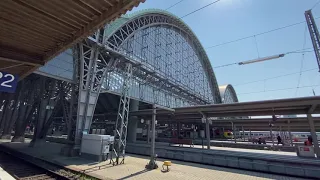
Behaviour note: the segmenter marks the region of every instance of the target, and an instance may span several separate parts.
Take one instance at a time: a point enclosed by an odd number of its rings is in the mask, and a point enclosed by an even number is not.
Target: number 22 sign
[[[13,93],[15,92],[18,81],[18,76],[13,75],[9,73],[3,72],[0,71],[0,92],[6,92]]]

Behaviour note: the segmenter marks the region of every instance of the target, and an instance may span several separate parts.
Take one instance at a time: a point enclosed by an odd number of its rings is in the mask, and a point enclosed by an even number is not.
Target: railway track
[[[13,177],[20,180],[52,180],[56,179],[61,180],[66,180],[71,179],[66,176],[47,169],[46,168],[37,166],[32,163],[26,161],[22,159],[16,157],[12,155],[5,152],[0,151],[0,166]]]

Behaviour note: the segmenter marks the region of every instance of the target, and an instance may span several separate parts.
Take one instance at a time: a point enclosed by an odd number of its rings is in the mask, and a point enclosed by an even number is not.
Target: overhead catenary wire
[[[320,2],[320,0],[312,6],[311,10],[315,8]]]
[[[269,90],[257,91],[253,92],[241,93],[237,93],[237,95],[242,95],[253,94],[260,93],[269,92],[276,91],[289,90],[297,88],[295,87],[289,87],[291,88],[287,88],[273,89]],[[312,87],[310,88],[316,88],[314,87],[320,86],[320,84],[316,84],[316,85],[300,86],[299,88],[308,88]]]
[[[238,62],[234,62],[236,63],[232,63],[218,66],[213,67],[213,69],[222,68],[220,67],[225,67],[238,64]]]
[[[292,24],[277,28],[263,32],[259,33],[244,37],[233,40],[218,44],[211,46],[210,46],[204,49],[210,49],[220,46],[236,42],[247,39],[252,38],[255,36],[259,36],[262,35],[276,31],[287,28],[298,25],[305,23],[307,21],[303,21],[299,22]],[[316,17],[315,19],[319,19],[320,17]]]
[[[314,50],[311,50],[307,51],[301,51],[289,52],[285,54],[293,54],[297,53],[298,54],[303,53],[314,52]],[[313,48],[309,48],[307,49],[311,49]]]
[[[302,73],[301,73],[303,66],[304,59],[305,57],[305,53],[302,53],[302,56],[300,66],[300,73],[298,77],[298,82],[296,90],[294,95],[296,98],[298,90],[300,85],[301,77]],[[305,26],[304,37],[303,45],[303,49],[305,48],[306,42],[307,26]]]
[[[202,6],[202,7],[195,10],[179,18],[181,18],[181,19],[186,17],[190,15],[203,9],[216,3],[222,0],[217,0],[215,1],[210,3],[204,6]]]
[[[271,30],[256,34],[242,38],[241,38],[231,41],[223,43],[208,47],[207,49],[235,42],[254,37],[255,39],[256,47],[257,49],[256,35],[257,36],[258,36],[276,31],[294,26],[301,24],[306,22],[307,21],[304,21],[300,22],[289,25]],[[247,84],[260,81],[265,81],[269,79],[272,79],[290,75],[296,74],[300,73],[300,77],[302,72],[313,71],[311,70],[316,70],[317,68],[310,69],[302,71],[302,69],[301,67],[299,72],[292,73],[274,77],[268,78],[262,80],[254,81],[246,83],[244,84]],[[186,17],[194,13],[211,5],[220,1],[221,0],[217,0],[204,6],[185,15],[180,17],[181,19]],[[291,51],[284,54],[303,53],[304,56],[304,53],[310,52],[314,52],[312,51]],[[234,65],[239,63],[229,63],[231,64],[227,64],[219,66],[213,67],[215,68],[224,67]],[[262,92],[286,90],[290,89],[294,89],[294,87],[292,88],[277,89],[273,90],[261,91]],[[182,2],[184,0],[180,0],[182,1],[179,1],[168,8],[166,9],[169,9]],[[304,86],[299,87],[299,85],[298,85],[299,88],[314,87],[318,86],[320,85]],[[315,4],[313,8],[320,2],[320,0],[319,1],[319,2]],[[319,19],[320,17],[316,17],[315,19]],[[257,48],[258,56],[259,56],[259,52]],[[259,93],[257,92],[251,92],[254,93]],[[310,49],[312,48],[307,48]],[[249,93],[244,93],[247,94]]]
[[[217,0],[215,1],[210,3],[189,13],[178,18],[182,19],[190,15],[203,9],[220,1],[222,0]],[[164,10],[167,10],[177,5],[178,4],[179,4],[185,0],[181,0],[176,3],[170,6],[166,9]],[[155,29],[151,31],[150,32],[150,33],[154,31],[155,31]]]
[[[276,79],[282,77],[293,75],[298,74],[300,73],[300,71],[296,72],[295,72],[281,75],[268,78],[257,80],[244,83],[232,85],[234,86],[238,86],[250,84],[258,82],[267,81],[267,80]],[[319,68],[311,68],[313,69],[309,69],[301,71],[301,72],[302,73],[316,70]]]
[[[177,5],[186,0],[181,0],[176,3],[172,5],[165,9],[166,10],[168,10]]]
[[[295,23],[292,24],[277,28],[263,32],[248,36],[241,38],[226,42],[218,44],[211,46],[210,46],[204,49],[209,49],[220,46],[228,44],[239,41],[243,40],[257,36],[258,36],[269,33],[280,30],[294,26],[301,24],[306,22],[307,21],[303,21]],[[217,0],[215,1],[210,3],[204,6],[189,13],[185,15],[180,17],[180,19],[184,18],[198,11],[216,3],[220,1],[221,0]],[[172,5],[165,9],[166,10],[167,10],[179,4],[185,0],[181,0],[176,3]],[[320,0],[311,8],[311,9],[315,8],[320,2]],[[315,17],[315,19],[319,19],[320,17]]]
[[[254,36],[254,40],[257,53],[258,57],[259,59],[260,57],[260,55],[258,46],[256,36]]]
[[[305,49],[295,50],[297,51],[292,51],[284,53],[284,55],[298,53],[302,53],[315,52],[312,50],[308,51],[304,51],[306,50],[313,49],[311,48],[303,48]],[[243,61],[238,61],[240,62],[236,62],[222,65],[212,67],[214,68],[212,69],[222,68],[220,67],[225,67],[229,66],[236,65],[242,62]]]

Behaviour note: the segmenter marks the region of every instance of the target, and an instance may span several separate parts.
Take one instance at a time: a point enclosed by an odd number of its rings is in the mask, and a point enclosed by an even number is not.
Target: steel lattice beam
[[[110,160],[113,161],[113,165],[116,165],[124,163],[125,155],[126,142],[127,132],[129,113],[129,107],[130,103],[129,90],[131,85],[132,69],[132,65],[128,63],[127,62],[125,66],[126,72],[123,78],[124,78],[121,97],[120,98],[119,107],[117,115],[114,138],[113,153],[114,153],[116,157],[115,162],[112,157]],[[119,163],[120,158],[122,158],[120,162]]]
[[[181,86],[177,85],[176,83],[169,79],[156,73],[151,69],[147,66],[142,64],[130,57],[126,56],[124,52],[122,51],[118,52],[109,48],[109,47],[104,46],[100,48],[103,51],[108,52],[109,55],[120,60],[123,63],[128,63],[132,64],[133,68],[133,76],[138,79],[141,83],[142,84],[148,83],[149,85],[153,85],[154,87],[159,88],[163,91],[167,91],[168,92],[184,98],[195,104],[210,104],[210,102],[206,100],[206,99],[195,94],[191,90]]]
[[[104,56],[100,53],[99,48],[97,43],[94,44],[86,43],[89,41],[87,39],[81,43],[79,43],[78,48],[80,61],[79,62],[80,71],[79,82],[79,87],[78,108],[77,117],[76,134],[75,141],[76,145],[80,145],[83,131],[89,133],[92,120],[96,104],[98,99],[102,84],[106,76],[107,70],[113,66],[114,60],[108,56]],[[96,42],[100,42],[100,31],[98,31],[90,38],[95,38]]]
[[[309,10],[305,12],[305,16],[309,31],[313,46],[315,53],[316,59],[318,64],[319,72],[320,70],[320,37],[318,29],[312,14],[311,10]]]

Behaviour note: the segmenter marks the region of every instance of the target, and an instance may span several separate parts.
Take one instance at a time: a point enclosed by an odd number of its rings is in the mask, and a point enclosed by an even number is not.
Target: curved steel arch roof
[[[191,37],[192,41],[192,48],[195,48],[195,52],[198,53],[203,68],[205,72],[206,76],[208,80],[212,95],[213,95],[214,103],[222,103],[218,84],[214,72],[209,59],[201,43],[197,37],[188,25],[183,22],[180,18],[166,11],[157,9],[148,9],[144,10],[128,15],[124,15],[113,22],[107,25],[107,28],[105,28],[105,37],[106,35],[105,41],[109,41],[111,37],[125,27],[126,24],[131,23],[135,20],[142,19],[143,23],[150,23],[147,25],[141,25],[139,24],[135,26],[141,26],[134,30],[133,30],[128,34],[126,36],[122,42],[118,46],[123,42],[134,34],[137,30],[145,28],[149,26],[162,25],[170,25],[175,27],[179,29]],[[144,19],[144,17],[151,15],[159,15],[160,20],[155,23],[147,22],[143,22],[148,20]],[[123,36],[125,36],[122,32],[121,34]]]
[[[222,99],[226,99],[226,97],[225,96],[227,91],[229,90],[231,92],[233,101],[235,102],[239,102],[237,96],[236,92],[235,91],[235,90],[231,84],[229,84],[225,85],[219,86],[219,90],[221,98]]]

